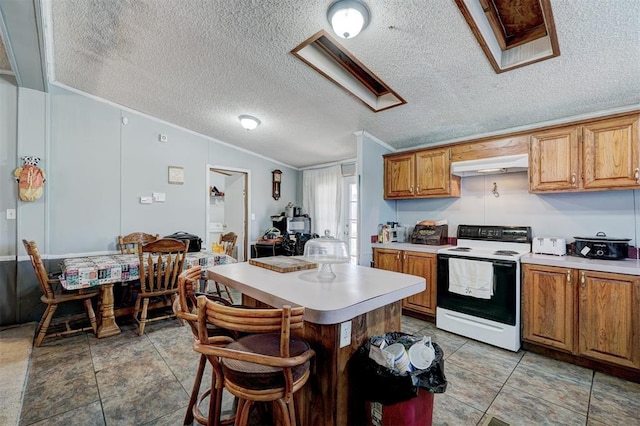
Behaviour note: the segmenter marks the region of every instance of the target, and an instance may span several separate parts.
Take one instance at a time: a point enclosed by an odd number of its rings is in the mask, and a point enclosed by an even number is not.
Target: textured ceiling
[[[453,0],[365,0],[371,11],[371,23],[356,39],[338,41],[409,103],[377,114],[294,57],[290,50],[321,29],[330,30],[325,14],[330,1],[304,0],[56,0],[51,2],[53,24],[55,81],[296,167],[302,167],[356,157],[356,131],[364,130],[397,149],[428,144],[573,116],[640,104],[640,0],[551,0],[561,53],[559,57],[501,74],[495,74]],[[256,130],[247,132],[238,125],[239,114],[253,114],[263,122]]]

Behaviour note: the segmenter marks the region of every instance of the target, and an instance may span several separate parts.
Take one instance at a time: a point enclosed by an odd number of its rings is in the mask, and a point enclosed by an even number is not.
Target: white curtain
[[[339,225],[341,220],[343,200],[342,197],[343,179],[340,165],[330,167],[303,171],[303,211],[309,214],[311,218],[312,231],[323,237],[325,230],[329,230],[331,235],[336,238],[340,238]]]

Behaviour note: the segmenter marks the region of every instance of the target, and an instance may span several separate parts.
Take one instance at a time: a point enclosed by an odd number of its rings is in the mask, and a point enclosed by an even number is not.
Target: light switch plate
[[[6,219],[11,220],[17,219],[16,218],[16,210],[14,209],[7,209],[6,212]]]
[[[341,322],[340,331],[340,348],[348,346],[351,344],[351,335],[352,323],[351,321],[347,321],[342,323]]]
[[[153,202],[152,197],[148,196],[141,196],[140,199],[140,203],[143,204],[150,204]]]
[[[166,194],[164,193],[157,193],[155,192],[151,195],[153,195],[153,201],[158,202],[165,202],[166,198]]]

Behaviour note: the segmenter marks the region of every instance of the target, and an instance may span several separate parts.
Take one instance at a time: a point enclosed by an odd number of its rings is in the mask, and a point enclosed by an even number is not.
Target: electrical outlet
[[[14,209],[7,209],[6,212],[6,219],[11,220],[17,219],[16,218],[16,210]]]
[[[166,194],[164,193],[155,193],[155,191],[152,195],[153,197],[153,201],[158,202],[165,202],[166,198]]]
[[[148,196],[141,196],[140,199],[140,203],[143,204],[150,204],[153,202],[152,197]]]
[[[351,335],[352,323],[351,321],[347,321],[342,323],[341,322],[340,331],[340,348],[348,346],[351,344]]]
[[[167,142],[168,140],[168,139],[167,135],[163,134],[160,134],[159,137],[159,141],[162,142]]]

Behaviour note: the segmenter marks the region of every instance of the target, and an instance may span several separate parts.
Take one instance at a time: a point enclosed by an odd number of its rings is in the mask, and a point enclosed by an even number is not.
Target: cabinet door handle
[[[574,173],[572,173],[571,180],[571,184],[574,185],[576,184],[576,174]]]
[[[419,193],[420,191],[420,186],[418,186],[420,185],[416,186],[416,193]]]
[[[584,289],[585,283],[585,273],[583,270],[581,273],[581,285]]]
[[[407,259],[407,255],[408,254],[404,253],[403,260],[406,261]]]
[[[566,278],[568,286],[570,283],[571,285],[571,271],[569,270],[567,270],[567,276]]]
[[[636,183],[637,184],[639,184],[640,182],[640,169],[636,167],[634,175]]]
[[[398,259],[396,260],[400,260],[400,252],[397,252],[396,258]]]
[[[414,188],[412,184],[410,187],[410,193],[413,194],[414,192]]]

